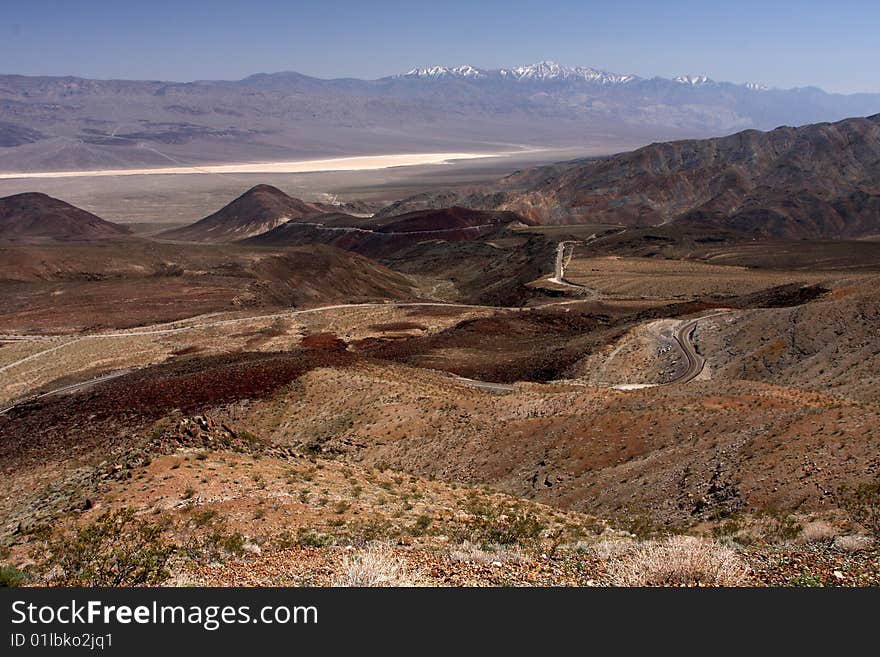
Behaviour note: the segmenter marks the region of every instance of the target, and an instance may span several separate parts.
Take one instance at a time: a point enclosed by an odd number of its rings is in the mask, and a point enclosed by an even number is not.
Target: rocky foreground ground
[[[6,583],[64,585],[342,586],[880,586],[880,549],[846,517],[785,514],[731,518],[673,534],[647,526],[628,526],[518,498],[484,487],[451,484],[386,469],[366,468],[278,446],[204,416],[184,419],[154,437],[149,445],[128,451],[94,471],[79,471],[21,515],[7,536],[2,573]]]
[[[552,554],[503,550],[495,551],[473,547],[431,548],[388,547],[392,563],[400,564],[391,570],[392,577],[385,584],[390,585],[476,587],[487,586],[616,586],[615,570],[628,554],[638,553],[639,543],[609,549],[621,551],[614,559],[603,555],[607,544],[581,550],[565,550]],[[821,543],[802,546],[767,546],[736,551],[746,566],[746,573],[737,586],[798,586],[803,587],[880,586],[880,554],[875,548],[853,553],[834,548],[832,544]],[[353,585],[351,570],[347,563],[369,553],[367,549],[352,546],[332,548],[296,548],[272,551],[232,562],[194,567],[179,575],[181,583],[212,586],[314,586]],[[648,585],[715,586],[718,582],[693,580],[658,582],[647,579],[632,585]]]

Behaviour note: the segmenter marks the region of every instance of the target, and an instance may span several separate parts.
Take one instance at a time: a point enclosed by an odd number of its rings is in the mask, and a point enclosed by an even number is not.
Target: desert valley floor
[[[534,180],[572,175],[567,164],[558,170],[518,173],[488,192],[446,187],[398,201],[299,199],[261,183],[192,226],[178,220],[132,232],[135,217],[117,224],[41,193],[16,194],[0,200],[0,465],[4,482],[0,506],[4,569],[32,582],[93,583],[101,580],[59,558],[63,550],[98,550],[120,531],[143,553],[162,555],[163,581],[178,584],[318,585],[339,583],[357,559],[386,560],[387,583],[441,585],[587,585],[671,582],[638,580],[632,565],[659,551],[706,549],[724,570],[697,584],[880,585],[880,565],[866,496],[880,473],[880,243],[867,227],[841,239],[793,233],[799,220],[769,235],[700,219],[647,221],[642,207],[614,222],[609,205],[598,205],[594,222],[547,209],[563,195]],[[592,177],[608,176],[605,163],[585,163]],[[508,190],[524,178],[534,187],[516,197]]]

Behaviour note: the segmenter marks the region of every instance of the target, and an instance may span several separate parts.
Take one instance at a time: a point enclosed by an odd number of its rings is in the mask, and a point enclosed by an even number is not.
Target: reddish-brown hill
[[[415,299],[419,293],[415,283],[406,276],[356,254],[322,245],[293,248],[249,248],[238,245],[160,243],[131,237],[123,245],[113,242],[50,243],[35,245],[12,244],[0,245],[0,332],[34,331],[47,332],[75,329],[120,328],[171,321],[213,312],[301,307],[321,305]]]
[[[230,242],[240,240],[266,232],[288,221],[321,214],[323,210],[319,207],[290,196],[273,186],[261,184],[252,188],[216,212],[191,225],[161,233],[159,237],[163,239],[200,242]]]
[[[771,236],[801,239],[875,236],[880,234],[880,115],[798,127],[781,127],[768,132],[749,130],[720,138],[659,143],[602,160],[581,160],[520,171],[477,193],[472,189],[435,196],[421,195],[398,202],[390,209],[393,213],[455,203],[471,207],[512,210],[541,224],[618,224],[628,226],[653,226],[670,223],[695,224]]]
[[[0,198],[0,242],[31,243],[85,241],[123,237],[130,233],[128,228],[102,219],[86,211],[42,193],[24,193]]]
[[[766,133],[752,130],[722,138],[656,144],[607,160],[566,167],[554,175],[545,170],[520,176],[529,181],[530,190],[513,196],[503,205],[537,218],[550,219],[554,213],[583,220],[639,225],[653,225],[671,222],[699,223],[776,236],[802,238],[863,236],[880,233],[880,114],[867,119],[851,119],[832,124],[818,124],[798,128],[782,127]]]
[[[245,243],[275,246],[299,245],[315,243],[324,243],[372,257],[386,257],[423,241],[440,240],[446,242],[470,241],[488,235],[505,226],[525,220],[520,216],[510,211],[488,211],[469,209],[461,206],[434,210],[416,211],[397,216],[372,219],[364,219],[341,214],[324,215],[303,220],[291,220],[267,232],[248,239]]]
[[[495,228],[496,226],[527,221],[521,216],[511,211],[481,211],[459,206],[438,209],[415,211],[375,221],[375,231],[387,233],[441,233],[448,232],[457,234],[459,230],[464,231]]]

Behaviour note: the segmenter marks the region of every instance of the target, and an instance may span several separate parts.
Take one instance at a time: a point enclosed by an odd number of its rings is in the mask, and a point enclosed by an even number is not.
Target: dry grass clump
[[[466,541],[458,547],[450,551],[449,556],[452,561],[462,563],[460,562],[483,564],[491,564],[496,562],[520,564],[524,561],[524,556],[519,546],[497,545],[482,546]]]
[[[610,584],[617,586],[743,586],[749,583],[748,570],[734,550],[720,545],[711,540],[685,536],[673,536],[661,541],[648,541],[641,544],[632,552],[609,562]]]
[[[607,560],[619,557],[632,551],[637,545],[634,541],[627,539],[604,539],[590,543],[579,543],[575,546],[575,550],[592,555],[602,560]]]
[[[869,549],[872,545],[873,541],[871,537],[862,535],[845,535],[843,536],[838,536],[834,539],[833,546],[842,551],[854,553]]]
[[[806,543],[813,543],[831,541],[837,536],[838,532],[834,526],[827,522],[821,520],[817,520],[804,525],[797,542]]]
[[[341,587],[409,587],[418,585],[418,577],[413,573],[409,571],[401,558],[394,554],[389,546],[382,544],[370,544],[362,551],[346,555],[343,561],[342,573],[333,585]]]

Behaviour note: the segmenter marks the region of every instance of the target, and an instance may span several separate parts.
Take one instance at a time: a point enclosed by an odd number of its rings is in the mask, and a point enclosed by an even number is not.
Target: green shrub
[[[323,534],[309,530],[302,529],[298,532],[297,541],[297,545],[308,547],[325,547],[334,543],[334,537],[327,534]]]
[[[238,556],[244,554],[245,537],[239,532],[229,532],[224,523],[218,523],[200,545],[201,549],[211,558],[218,559],[227,554]]]
[[[853,489],[845,488],[841,489],[842,506],[848,513],[852,521],[860,525],[872,535],[876,542],[880,543],[880,478],[874,482],[860,485]]]
[[[27,579],[26,573],[14,566],[8,565],[0,565],[0,587],[18,587],[25,583]]]
[[[482,542],[504,545],[521,544],[538,540],[545,528],[544,524],[532,513],[518,511],[504,519],[499,518],[494,521],[483,526]]]
[[[506,510],[502,509],[503,513],[499,513],[499,509],[474,503],[469,505],[468,511],[475,516],[467,524],[466,528],[455,537],[461,540],[467,540],[484,545],[526,545],[536,542],[541,538],[546,527],[535,514],[520,509]]]
[[[811,588],[816,587],[823,587],[824,585],[820,579],[806,571],[797,576],[789,578],[786,583],[788,586],[795,587],[807,587]]]
[[[91,524],[56,533],[47,541],[44,558],[38,562],[38,571],[45,580],[55,585],[93,587],[98,586],[117,587],[160,584],[169,576],[167,565],[177,547],[165,539],[166,526],[137,518],[133,509],[123,508],[104,513]]]

